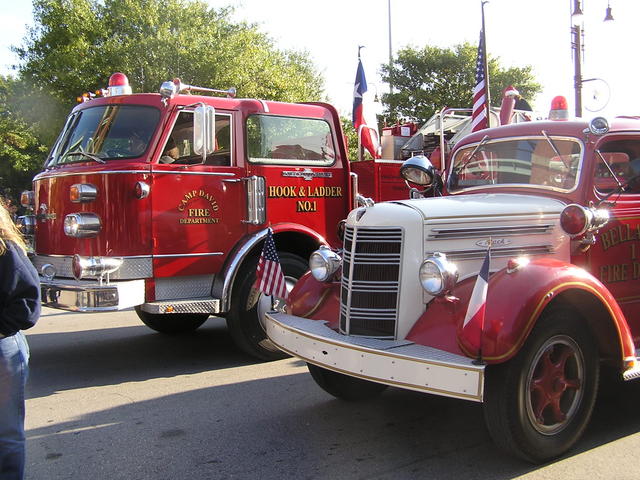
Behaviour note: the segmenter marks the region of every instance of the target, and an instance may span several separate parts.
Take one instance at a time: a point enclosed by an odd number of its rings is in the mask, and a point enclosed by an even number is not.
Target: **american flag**
[[[473,90],[472,132],[488,128],[486,105],[487,86],[485,74],[484,41],[484,31],[482,30],[480,34],[480,39],[478,49],[476,67],[476,84]]]
[[[282,299],[287,299],[287,294],[285,278],[283,274],[273,238],[272,229],[269,227],[257,269],[255,287],[260,291],[267,295],[273,295]]]
[[[463,324],[462,329],[462,340],[464,344],[468,349],[481,355],[482,338],[484,327],[486,301],[490,268],[491,256],[491,240],[489,239],[487,252],[472,292]]]

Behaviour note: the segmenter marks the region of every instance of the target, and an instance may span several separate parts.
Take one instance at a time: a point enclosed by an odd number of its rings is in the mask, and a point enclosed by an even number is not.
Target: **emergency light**
[[[116,72],[110,76],[108,86],[108,96],[127,95],[131,94],[132,90],[129,84],[128,78],[124,73]]]
[[[557,96],[552,99],[550,112],[549,113],[549,120],[560,121],[564,121],[568,120],[568,106],[566,98],[563,96]]]

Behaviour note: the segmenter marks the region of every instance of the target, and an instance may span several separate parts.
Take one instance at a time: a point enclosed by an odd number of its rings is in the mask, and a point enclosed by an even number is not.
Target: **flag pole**
[[[485,19],[484,8],[485,4],[490,2],[487,0],[481,0],[482,26],[482,33],[483,63],[484,75],[485,79],[486,91],[485,97],[486,101],[485,107],[486,109],[487,127],[491,127],[490,120],[490,83],[488,67],[488,60],[486,42]]]
[[[478,365],[486,365],[483,359],[482,348],[483,344],[484,328],[486,316],[486,299],[488,296],[488,294],[485,298],[485,311],[483,312],[482,319],[479,331],[478,354],[476,360],[473,361],[473,364]],[[488,248],[489,268],[487,274],[487,285],[490,274],[490,263],[491,257],[492,239],[491,235],[488,240]]]

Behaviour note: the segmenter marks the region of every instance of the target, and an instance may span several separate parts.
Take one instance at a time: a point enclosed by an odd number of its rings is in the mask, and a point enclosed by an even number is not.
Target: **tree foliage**
[[[0,194],[12,199],[16,203],[21,191],[29,187],[33,175],[42,165],[42,157],[46,151],[46,147],[39,142],[33,127],[26,123],[19,112],[20,104],[15,100],[21,98],[20,91],[25,87],[19,81],[9,77],[0,76]]]
[[[85,91],[104,87],[109,75],[117,70],[127,74],[134,91],[156,91],[162,82],[178,76],[186,83],[219,88],[235,86],[240,96],[289,101],[314,100],[321,98],[322,81],[307,56],[299,52],[278,50],[268,36],[258,30],[257,25],[232,22],[230,8],[218,10],[210,9],[204,1],[193,0],[34,0],[35,26],[30,29],[24,46],[16,49],[22,63],[20,74],[39,85],[45,86],[61,100],[73,98]]]
[[[475,74],[477,55],[477,47],[468,43],[464,43],[451,48],[442,48],[427,46],[421,49],[406,47],[398,51],[391,70],[388,65],[382,65],[382,80],[393,85],[394,89],[393,93],[383,95],[382,101],[386,108],[385,115],[391,121],[402,119],[424,122],[443,107],[470,107],[472,103],[472,93],[475,82]],[[510,85],[516,87],[523,98],[530,100],[541,90],[541,86],[535,82],[530,65],[519,69],[515,67],[505,69],[500,66],[499,59],[488,56],[491,102],[493,106],[500,106],[502,89]]]
[[[135,92],[156,92],[162,82],[179,76],[184,83],[222,89],[235,86],[239,96],[294,102],[322,100],[323,81],[305,52],[278,49],[267,35],[259,31],[256,25],[233,21],[231,8],[211,9],[203,0],[33,0],[34,24],[29,28],[22,45],[14,48],[20,60],[16,78],[0,77],[0,181],[0,188],[15,183],[15,190],[28,186],[29,180],[43,163],[47,150],[53,143],[77,97],[83,93],[105,88],[110,74],[119,71],[126,73]]]

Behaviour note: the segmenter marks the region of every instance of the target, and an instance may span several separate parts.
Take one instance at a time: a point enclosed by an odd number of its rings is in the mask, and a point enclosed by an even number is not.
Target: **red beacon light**
[[[568,121],[568,106],[566,98],[563,96],[557,96],[552,99],[550,112],[549,113],[549,119],[556,121]]]
[[[118,72],[111,75],[109,79],[108,90],[108,96],[127,95],[132,93],[127,76],[122,73]]]
[[[592,232],[601,228],[610,220],[609,212],[605,209],[598,209],[592,206],[586,207],[576,204],[570,204],[565,207],[562,212],[560,218],[560,223],[563,230],[573,237],[582,235],[588,232]]]

